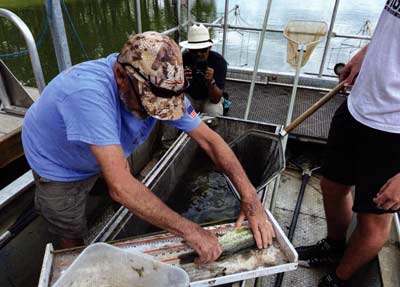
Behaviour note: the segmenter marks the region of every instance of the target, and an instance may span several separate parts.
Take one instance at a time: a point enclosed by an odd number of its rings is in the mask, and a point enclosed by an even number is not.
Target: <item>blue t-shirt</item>
[[[22,132],[22,139],[25,155],[32,169],[45,178],[57,181],[72,181],[84,179],[99,173],[100,167],[90,149],[89,144],[101,146],[120,144],[127,158],[149,135],[157,120],[151,117],[142,120],[137,118],[125,108],[119,97],[113,69],[118,54],[112,54],[106,58],[82,63],[74,66],[61,73],[50,82],[39,98],[29,109],[25,117]],[[184,131],[190,131],[197,127],[202,120],[194,113],[189,101],[185,98],[186,112],[182,118],[176,121],[165,121],[169,124]]]

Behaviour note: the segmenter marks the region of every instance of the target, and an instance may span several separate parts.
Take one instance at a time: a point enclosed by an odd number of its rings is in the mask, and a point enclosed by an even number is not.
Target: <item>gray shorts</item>
[[[43,216],[49,225],[49,231],[59,237],[69,239],[81,239],[87,231],[86,213],[86,202],[90,191],[94,185],[98,177],[97,175],[83,180],[68,182],[61,182],[49,180],[33,172],[36,187],[35,198],[35,208],[38,213]]]

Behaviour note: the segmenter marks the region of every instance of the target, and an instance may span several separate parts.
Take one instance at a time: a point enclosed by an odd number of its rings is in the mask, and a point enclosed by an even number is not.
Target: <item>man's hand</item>
[[[197,264],[201,264],[208,263],[214,261],[219,258],[222,252],[222,249],[217,238],[213,233],[198,226],[199,227],[186,238],[186,244],[193,248],[199,256],[194,262]]]
[[[205,72],[205,79],[209,85],[210,85],[213,79],[214,71],[214,69],[209,67],[208,66]]]
[[[382,208],[385,210],[399,210],[400,208],[400,173],[398,173],[398,174],[388,180],[385,185],[384,184],[377,195],[373,200],[377,205],[377,206]]]
[[[257,196],[255,196],[249,200],[250,199],[242,199],[241,204],[240,214],[236,222],[235,228],[240,228],[240,227],[246,217],[252,230],[253,234],[256,244],[259,249],[266,248],[271,245],[274,237],[275,237],[275,233],[271,224],[268,220],[260,201]]]
[[[354,83],[360,71],[363,60],[366,53],[367,47],[368,46],[366,46],[357,53],[347,64],[343,69],[340,74],[339,78],[339,82],[345,81],[345,86],[352,86]]]

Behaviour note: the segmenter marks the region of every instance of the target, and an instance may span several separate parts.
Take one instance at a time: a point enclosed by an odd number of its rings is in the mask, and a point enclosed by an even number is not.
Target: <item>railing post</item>
[[[224,24],[223,35],[222,52],[222,56],[225,57],[226,47],[226,42],[228,29],[228,25],[229,7],[229,0],[225,0],[224,15]]]
[[[338,11],[339,3],[340,5],[340,0],[335,0],[335,3],[334,8],[332,14],[331,20],[330,21],[328,34],[326,40],[323,56],[321,62],[319,73],[318,77],[322,77],[323,72],[325,65],[326,60],[328,51],[330,45],[331,39],[333,35],[333,31]]]
[[[291,121],[293,113],[295,99],[300,75],[302,59],[304,54],[306,50],[306,46],[299,44],[298,47],[298,59],[294,83],[293,87],[290,101],[287,115],[285,123],[285,127],[289,125]],[[270,209],[271,213],[274,213],[276,205],[277,198],[279,191],[279,185],[281,177],[281,175],[278,175],[274,182],[274,188],[271,197]],[[283,150],[283,154],[285,154],[287,143],[288,138],[288,134],[286,134],[283,138],[282,142]]]
[[[13,23],[19,29],[23,36],[25,40],[28,49],[31,62],[37,86],[40,94],[45,87],[44,77],[39,57],[34,38],[31,32],[27,26],[17,15],[12,12],[5,9],[0,9],[0,17],[4,17]]]
[[[245,113],[244,119],[247,120],[248,118],[249,113],[251,105],[253,95],[254,91],[256,76],[257,76],[258,68],[262,51],[265,35],[265,34],[267,27],[269,16],[271,8],[272,0],[269,0],[268,3],[265,14],[262,31],[261,31],[259,39],[259,44],[257,50],[254,68],[252,78],[252,80],[249,92],[249,96]]]
[[[178,30],[176,32],[176,40],[179,44],[180,40],[180,35],[181,17],[181,1],[179,0],[175,0],[176,6],[176,12],[175,10],[176,16],[176,25],[178,28]],[[188,1],[189,3],[189,0]]]
[[[46,0],[45,3],[46,7],[46,11],[50,11],[50,15],[48,15],[51,34],[57,60],[58,68],[60,72],[72,66],[71,62],[71,58],[68,44],[62,12],[61,7],[60,0],[54,0],[48,1]]]
[[[140,0],[136,0],[135,3],[135,15],[136,19],[137,33],[142,33],[142,29],[141,14],[141,7]]]
[[[190,0],[186,0],[187,6],[186,5],[187,11],[187,33],[189,29],[189,28],[192,24],[191,15],[191,11]]]

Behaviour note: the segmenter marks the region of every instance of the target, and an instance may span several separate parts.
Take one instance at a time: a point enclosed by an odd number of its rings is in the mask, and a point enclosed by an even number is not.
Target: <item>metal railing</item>
[[[0,9],[0,16],[6,18],[11,22],[19,29],[23,36],[25,40],[28,49],[31,62],[36,82],[40,94],[45,87],[44,77],[39,57],[35,41],[33,36],[30,30],[24,22],[17,15],[10,11],[5,9]]]

